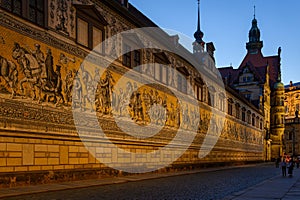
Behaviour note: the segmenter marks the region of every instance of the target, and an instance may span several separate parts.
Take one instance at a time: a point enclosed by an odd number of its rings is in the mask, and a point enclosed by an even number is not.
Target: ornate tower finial
[[[246,45],[247,51],[253,54],[257,54],[261,49],[263,47],[263,43],[264,42],[260,41],[260,31],[257,25],[256,12],[256,6],[254,6],[254,17],[252,21],[252,26],[249,32],[249,41]]]
[[[197,26],[197,30],[194,34],[194,36],[196,40],[196,42],[200,43],[199,44],[203,43],[204,46],[204,43],[202,39],[204,34],[203,33],[200,28],[200,0],[196,0],[198,1],[198,17]]]
[[[197,31],[200,31],[200,0],[196,0],[198,1],[198,20],[197,23],[198,21],[197,26]]]
[[[277,81],[280,82],[282,81],[282,77],[280,76],[282,76],[281,71],[281,47],[279,47],[278,50],[278,55],[279,59],[278,64],[278,76]]]
[[[202,39],[204,35],[205,34],[201,31],[200,26],[200,0],[197,0],[198,4],[198,14],[197,29],[195,33],[194,34],[195,42],[193,43],[194,49],[194,53],[199,52],[203,52],[205,42]]]

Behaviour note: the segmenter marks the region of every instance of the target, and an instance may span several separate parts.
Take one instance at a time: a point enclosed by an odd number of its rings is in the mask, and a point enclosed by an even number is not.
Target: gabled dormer
[[[242,71],[240,74],[239,79],[239,83],[246,83],[253,82],[254,80],[254,75],[252,71],[250,70],[248,66],[246,66]]]
[[[104,18],[101,14],[96,8],[95,5],[90,5],[74,4],[73,6],[75,7],[76,11],[76,39],[77,43],[89,49],[92,49],[96,52],[101,54],[105,53],[104,50],[105,50],[104,45],[98,45],[101,43],[105,40],[105,28],[108,24]]]

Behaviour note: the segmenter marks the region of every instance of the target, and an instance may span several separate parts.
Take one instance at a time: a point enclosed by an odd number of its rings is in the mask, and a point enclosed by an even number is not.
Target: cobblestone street
[[[256,166],[245,166],[237,168],[229,169],[186,175],[140,181],[109,185],[61,191],[14,197],[6,198],[8,200],[24,200],[28,199],[33,200],[74,200],[89,199],[93,200],[112,199],[202,199],[221,199],[235,192],[238,192],[265,180],[280,174],[280,170],[272,165],[260,165]]]

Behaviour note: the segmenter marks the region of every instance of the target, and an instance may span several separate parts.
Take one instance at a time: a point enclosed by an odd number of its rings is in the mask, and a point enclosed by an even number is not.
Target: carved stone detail
[[[52,0],[48,2],[48,6],[50,9],[48,16],[49,20],[49,27],[65,35],[70,37],[75,38],[75,10],[73,6],[72,5],[72,1],[70,0]]]

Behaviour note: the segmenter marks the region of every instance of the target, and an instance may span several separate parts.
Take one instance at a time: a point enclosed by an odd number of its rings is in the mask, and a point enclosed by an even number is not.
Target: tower
[[[260,53],[263,46],[263,42],[261,41],[260,40],[260,31],[257,25],[257,21],[255,17],[255,5],[254,8],[254,17],[252,21],[252,26],[250,30],[249,31],[249,42],[246,43],[246,47],[248,51],[248,53],[255,54],[256,54]]]
[[[199,53],[203,53],[204,52],[204,48],[205,42],[203,40],[204,33],[201,31],[200,26],[200,0],[198,0],[198,14],[197,29],[195,33],[194,34],[195,41],[193,43],[193,53],[195,54]]]
[[[284,96],[285,90],[284,85],[281,81],[281,69],[280,62],[279,60],[277,72],[278,70],[278,76],[277,81],[274,85],[272,94],[271,95],[271,131],[270,138],[272,141],[271,154],[273,159],[277,158],[283,155],[286,152],[283,152],[283,138],[285,126],[284,125],[285,110],[284,103]],[[278,55],[280,61],[281,48],[279,46],[278,51]]]

